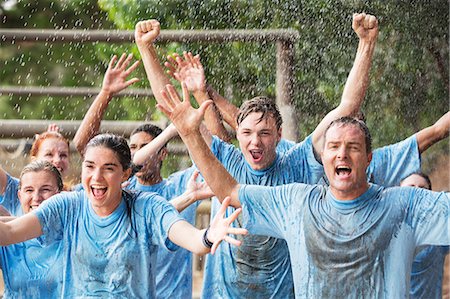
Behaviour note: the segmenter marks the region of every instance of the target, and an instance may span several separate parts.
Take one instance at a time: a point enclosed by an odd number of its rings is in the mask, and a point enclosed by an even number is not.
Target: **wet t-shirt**
[[[290,250],[296,297],[301,298],[406,298],[409,293],[410,273],[416,247],[428,245],[450,245],[449,219],[450,211],[450,202],[447,194],[428,191],[423,189],[403,187],[384,188],[372,184],[362,196],[350,201],[342,201],[335,199],[327,187],[315,185],[291,184],[277,187],[242,186],[239,192],[239,198],[243,206],[244,219],[248,222],[246,226],[252,234],[264,233],[287,240]]]
[[[22,208],[18,196],[19,184],[19,180],[7,174],[7,181],[4,193],[0,195],[0,205],[6,208],[6,210],[10,212],[11,215],[15,216],[19,216],[23,215]]]
[[[224,242],[220,245],[216,254],[208,256],[206,262],[203,290],[202,294],[203,298],[294,298],[292,273],[290,263],[289,253],[286,242],[281,239],[258,235],[247,235],[240,248]],[[285,184],[296,181],[308,183],[315,183],[323,175],[323,168],[314,157],[311,137],[306,138],[304,142],[297,144],[282,155],[277,155],[276,159],[270,167],[261,171],[255,171],[249,166],[241,152],[232,145],[224,142],[214,136],[211,149],[217,158],[237,181],[241,183],[271,186]],[[218,212],[220,205],[216,198],[212,200],[211,216]],[[233,225],[242,226],[242,216]],[[228,208],[227,215],[231,214],[235,209]]]
[[[88,298],[97,297],[120,298],[155,298],[155,275],[156,253],[160,245],[170,250],[178,248],[168,238],[168,231],[173,224],[182,219],[169,203],[155,193],[149,193],[123,194],[121,202],[114,212],[106,217],[100,217],[93,210],[85,192],[81,191],[57,195],[46,201],[34,212],[41,223],[43,234],[39,239],[45,244],[51,244],[56,240],[62,240],[64,247],[64,268],[62,298]]]
[[[7,246],[0,247],[0,265],[3,275],[5,291],[2,298],[56,298],[60,295],[62,283],[62,274],[63,268],[62,263],[63,247],[61,242],[54,242],[48,246],[44,246],[36,239],[32,239],[27,241]],[[23,213],[17,193],[19,181],[8,174],[5,192],[1,198],[1,204],[14,216],[21,216]]]
[[[192,298],[192,253],[185,249],[181,248],[174,252],[170,252],[162,248],[158,250],[156,268],[156,297],[161,299],[166,298]],[[153,192],[157,193],[166,200],[170,200],[181,195],[185,192],[188,181],[196,169],[194,166],[187,169],[174,173],[159,183],[154,185],[143,185],[139,183],[135,176],[128,188],[145,192]],[[198,201],[185,209],[180,214],[184,219],[193,225],[195,224],[196,209],[200,202]]]
[[[412,268],[411,277],[411,281],[410,298],[442,298],[442,286],[445,257],[450,252],[448,246],[427,246],[419,251],[419,253],[415,256]]]

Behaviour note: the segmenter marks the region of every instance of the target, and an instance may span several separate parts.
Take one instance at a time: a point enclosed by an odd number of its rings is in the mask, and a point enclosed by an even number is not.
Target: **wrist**
[[[208,232],[210,227],[208,227],[205,231],[202,238],[202,242],[205,247],[211,249],[213,245],[213,241],[212,243],[208,238]]]
[[[202,88],[204,89],[198,90],[193,92],[193,94],[198,103],[200,104],[210,99],[207,91],[206,88]]]

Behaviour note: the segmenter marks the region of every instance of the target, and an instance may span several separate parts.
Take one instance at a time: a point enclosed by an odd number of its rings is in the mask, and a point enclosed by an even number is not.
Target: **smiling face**
[[[265,116],[262,120],[260,120],[262,113],[258,112],[250,113],[239,125],[237,129],[237,140],[238,138],[240,148],[247,162],[248,162],[252,169],[257,170],[262,170],[270,166],[274,161],[276,157],[276,147],[281,138],[281,129],[277,129],[275,119],[270,114]]]
[[[66,174],[69,168],[69,148],[66,142],[62,140],[55,138],[47,138],[42,142],[36,155],[32,158],[38,160],[43,160],[47,161],[51,163],[60,171],[62,176]]]
[[[368,154],[366,150],[366,143],[364,134],[361,129],[354,125],[350,124],[339,124],[339,123],[330,127],[326,132],[324,149],[322,155],[322,159],[326,175],[330,183],[330,188],[333,194],[337,199],[344,200],[351,200],[356,198],[363,194],[368,188],[366,174],[366,170],[371,160],[372,154]]]
[[[128,179],[131,169],[124,170],[115,152],[108,148],[103,146],[91,146],[86,149],[85,156],[82,167],[82,182],[94,211],[100,216],[109,216],[117,207],[120,204],[122,193],[121,183]]]
[[[39,206],[43,201],[56,194],[60,192],[59,191],[57,180],[54,174],[47,170],[42,170],[36,172],[32,171],[23,174],[20,179],[20,188],[18,191],[18,195],[24,214],[28,213]]]

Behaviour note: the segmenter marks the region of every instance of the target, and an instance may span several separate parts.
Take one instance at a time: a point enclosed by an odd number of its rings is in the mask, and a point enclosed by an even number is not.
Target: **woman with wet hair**
[[[90,140],[86,147],[82,169],[82,181],[85,191],[62,193],[45,202],[40,208],[8,223],[0,223],[0,245],[12,244],[39,237],[46,246],[62,240],[64,248],[63,265],[64,269],[61,297],[147,297],[155,297],[154,283],[156,251],[160,245],[172,251],[181,246],[197,254],[213,253],[222,240],[240,246],[240,242],[232,238],[227,234],[246,234],[246,229],[234,228],[229,226],[238,216],[240,209],[227,218],[223,218],[228,205],[227,201],[206,230],[198,230],[180,217],[171,204],[155,193],[133,193],[122,190],[121,183],[127,179],[130,174],[131,154],[125,139],[116,135],[104,134],[97,136]]]
[[[3,275],[5,290],[2,298],[53,298],[58,297],[61,292],[60,288],[63,270],[61,261],[63,247],[61,242],[55,242],[48,246],[44,246],[36,239],[32,239],[25,242],[8,246],[0,247],[0,265]],[[19,186],[19,191],[15,194],[18,200],[14,201],[18,205],[13,210],[21,210],[21,214],[26,214],[38,208],[42,202],[54,195],[61,192],[63,188],[63,184],[61,175],[57,168],[49,162],[45,161],[34,161],[24,167],[20,175]],[[0,217],[2,221],[9,221],[11,217]]]
[[[69,141],[60,133],[56,130],[51,131],[47,131],[41,134],[36,134],[30,153],[31,161],[46,161],[52,164],[60,173],[59,177],[63,177],[68,171],[70,164],[69,155],[70,157],[70,152]],[[18,216],[25,214],[21,206],[17,196],[19,189],[19,179],[12,176],[0,167],[0,205],[5,208],[0,214],[0,215],[5,216],[7,215]],[[70,189],[69,185],[64,185],[63,189],[66,190]]]

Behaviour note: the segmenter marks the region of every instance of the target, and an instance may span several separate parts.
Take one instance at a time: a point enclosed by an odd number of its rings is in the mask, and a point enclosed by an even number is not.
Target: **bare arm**
[[[211,198],[214,194],[206,183],[207,182],[198,182],[197,179],[199,175],[199,171],[196,170],[191,176],[188,182],[186,187],[186,191],[181,195],[169,201],[176,208],[178,212],[181,212],[192,204],[200,200]]]
[[[176,54],[168,57],[168,61],[164,64],[168,68],[168,72],[172,77],[180,82],[184,82],[190,92],[192,92],[199,105],[208,100],[210,100],[206,87],[206,82],[203,65],[201,64],[199,55],[194,56],[189,52],[183,52],[183,58]],[[223,124],[222,116],[215,105],[211,104],[207,109],[204,117],[206,125],[210,132],[226,142],[230,142],[231,138]]]
[[[236,130],[237,126],[237,117],[239,113],[239,108],[237,107],[224,97],[222,96],[214,89],[209,85],[207,85],[207,90],[210,97],[219,110],[223,118],[233,130]]]
[[[202,242],[205,229],[199,230],[187,222],[185,221],[179,221],[173,224],[169,231],[169,239],[176,244],[196,254],[202,255],[211,252],[213,254],[222,240],[234,245],[239,246],[241,242],[227,235],[230,234],[237,234],[244,235],[248,233],[246,229],[230,227],[232,222],[235,220],[241,211],[241,208],[234,211],[231,216],[224,218],[226,209],[229,205],[229,198],[224,201],[221,208],[212,221],[208,230],[207,237],[208,240],[213,243],[212,248],[206,247]]]
[[[445,113],[436,123],[431,126],[421,130],[416,135],[418,146],[420,154],[436,143],[449,136],[450,130],[450,112]]]
[[[13,216],[0,216],[0,222],[7,223],[5,222],[9,222],[16,219],[17,218],[19,217]]]
[[[133,163],[137,165],[143,165],[149,160],[156,156],[162,147],[169,141],[173,138],[178,135],[178,133],[174,125],[170,124],[167,128],[162,131],[157,137],[140,149],[136,151],[133,157]]]
[[[172,122],[176,127],[180,135],[187,147],[193,160],[214,193],[218,197],[219,201],[223,201],[228,195],[231,197],[231,205],[235,207],[240,207],[240,202],[238,196],[239,185],[236,181],[226,170],[213,154],[201,135],[199,127],[206,109],[211,101],[204,102],[199,109],[194,109],[189,102],[189,94],[184,83],[182,84],[183,92],[183,101],[181,102],[175,89],[170,85],[167,86],[167,92],[163,92],[164,105],[158,105],[158,107]]]
[[[110,62],[104,77],[101,91],[94,100],[76,133],[73,141],[79,153],[83,156],[85,147],[89,140],[98,133],[103,116],[114,94],[118,93],[139,80],[136,77],[129,80],[125,79],[138,67],[139,62],[137,61],[128,67],[132,59],[132,54],[127,55],[123,54],[117,62],[117,57],[115,54]]]
[[[0,222],[0,246],[4,246],[18,243],[34,238],[39,237],[42,233],[42,228],[37,216],[32,213],[29,213],[21,217],[19,217],[12,221],[6,223]]]
[[[378,34],[378,21],[374,16],[363,14],[354,14],[352,27],[359,37],[359,43],[358,48],[353,66],[350,72],[345,85],[341,101],[338,107],[337,107],[326,115],[313,132],[313,145],[316,152],[321,153],[324,141],[324,133],[329,124],[334,120],[340,117],[353,115],[360,110],[369,82],[369,72]]]
[[[158,59],[153,43],[160,33],[160,23],[156,20],[147,20],[138,22],[135,27],[135,41],[141,56],[150,85],[157,102],[161,104],[161,91],[163,91],[166,85],[170,83]]]

